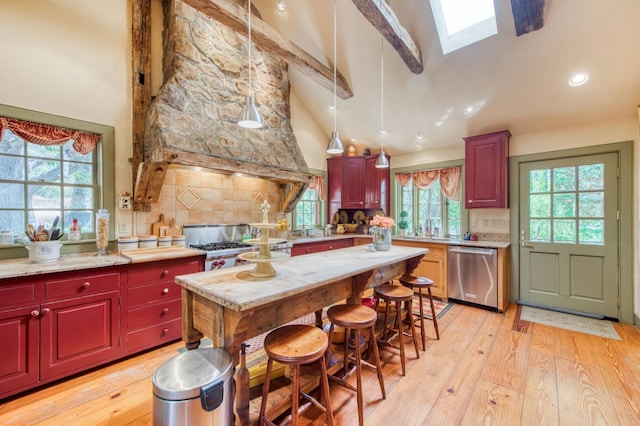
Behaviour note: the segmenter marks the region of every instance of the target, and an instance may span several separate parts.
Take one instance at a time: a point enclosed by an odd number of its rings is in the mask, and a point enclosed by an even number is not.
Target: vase
[[[390,250],[391,244],[391,228],[376,228],[374,234],[374,246],[376,250],[381,251],[386,251]]]

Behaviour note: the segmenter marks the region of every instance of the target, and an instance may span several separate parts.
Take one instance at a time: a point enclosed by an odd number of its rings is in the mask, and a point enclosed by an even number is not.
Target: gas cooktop
[[[249,244],[237,241],[223,241],[219,242],[213,242],[202,244],[193,244],[189,246],[192,248],[208,251],[225,250],[230,249],[245,248],[249,248],[253,247]]]

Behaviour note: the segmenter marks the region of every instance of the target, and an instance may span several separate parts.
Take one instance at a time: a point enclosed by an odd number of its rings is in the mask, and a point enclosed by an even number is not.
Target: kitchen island
[[[211,338],[214,347],[222,347],[230,351],[236,365],[239,360],[239,351],[242,343],[247,340],[309,313],[321,310],[325,307],[345,299],[351,302],[359,302],[364,291],[406,273],[412,272],[428,250],[423,248],[392,246],[390,251],[368,252],[366,245],[294,257],[273,263],[277,275],[267,278],[257,278],[250,275],[252,265],[204,272],[174,277],[176,283],[182,286],[183,322],[183,339],[188,349],[197,348],[203,335]],[[249,389],[238,388],[238,393],[248,395]]]

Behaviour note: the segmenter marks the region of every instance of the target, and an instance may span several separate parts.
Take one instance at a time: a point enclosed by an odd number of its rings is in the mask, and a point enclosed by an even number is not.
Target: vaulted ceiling
[[[377,150],[380,144],[380,126],[384,120],[384,149],[392,156],[462,145],[462,137],[505,129],[516,135],[633,116],[640,101],[640,59],[636,44],[640,37],[640,3],[636,0],[617,0],[615,6],[599,0],[495,0],[498,34],[446,55],[442,55],[429,0],[387,0],[389,11],[381,0],[337,0],[337,66],[339,74],[339,98],[337,104],[337,127],[344,143]],[[329,138],[333,125],[331,80],[333,63],[333,0],[286,0],[287,10],[280,13],[275,7],[275,0],[252,0],[266,25],[261,30],[274,32],[306,55],[301,64],[297,53],[291,60],[290,75],[292,88]],[[582,87],[569,87],[568,78],[577,71],[590,74],[590,81]],[[381,34],[385,34],[384,49],[384,106],[381,105]],[[190,2],[223,3],[227,0],[184,0]],[[397,20],[398,28],[383,24],[390,17]],[[539,30],[541,16],[536,12],[544,8],[544,26]],[[473,105],[477,110],[469,113],[464,109]],[[257,46],[261,40],[254,35]]]

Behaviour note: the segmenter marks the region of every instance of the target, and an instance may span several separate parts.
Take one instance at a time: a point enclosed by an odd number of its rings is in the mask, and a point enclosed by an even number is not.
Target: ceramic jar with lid
[[[159,236],[157,242],[158,247],[170,246],[172,243],[173,237],[171,236]]]
[[[184,235],[179,235],[181,236],[173,236],[172,239],[172,245],[181,246],[185,247],[185,243],[186,239]]]
[[[145,248],[156,247],[158,239],[156,235],[142,235],[140,236],[139,237],[139,248]]]
[[[118,239],[118,249],[120,253],[122,250],[126,250],[137,249],[138,247],[138,242],[139,240],[137,236],[126,235],[124,236],[119,236]]]
[[[13,233],[9,230],[4,229],[0,231],[0,244],[13,244]]]

